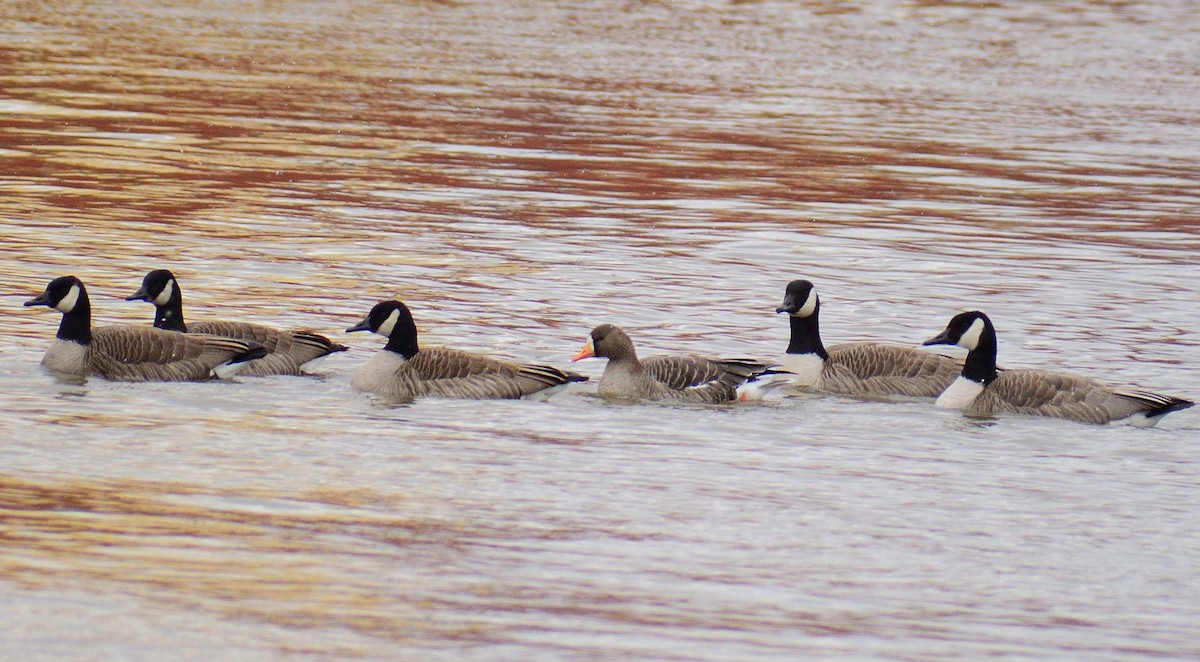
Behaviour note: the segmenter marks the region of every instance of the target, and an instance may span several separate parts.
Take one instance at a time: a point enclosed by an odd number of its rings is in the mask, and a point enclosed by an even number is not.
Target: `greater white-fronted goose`
[[[520,398],[543,399],[564,388],[568,383],[587,381],[585,376],[544,365],[515,363],[465,351],[437,347],[421,348],[418,343],[418,332],[410,311],[401,301],[390,300],[376,304],[365,319],[345,331],[350,332],[371,331],[387,338],[385,347],[355,371],[351,384],[359,390],[378,394],[390,400],[402,402],[421,396],[466,399],[513,399]]]
[[[838,344],[826,349],[821,338],[819,328],[820,299],[812,283],[807,280],[794,280],[787,285],[783,302],[775,312],[789,314],[791,333],[786,353],[779,363],[790,373],[787,377],[795,387],[813,391],[867,397],[896,396],[937,397],[950,385],[961,371],[963,361],[920,349],[888,344],[861,342]]]
[[[82,378],[94,375],[117,381],[203,381],[213,377],[226,378],[235,374],[253,360],[265,356],[266,350],[257,342],[200,334],[189,335],[142,326],[116,325],[92,328],[90,301],[84,284],[75,276],[64,276],[52,280],[41,295],[26,302],[25,306],[44,305],[60,311],[63,315],[56,337],[44,356],[41,364],[58,375]]]
[[[252,362],[238,374],[244,376],[295,375],[311,372],[331,354],[348,350],[346,346],[334,343],[324,336],[305,330],[285,330],[259,324],[235,321],[216,321],[185,323],[182,306],[182,294],[176,278],[170,270],[154,270],[146,274],[140,288],[125,300],[144,300],[156,306],[154,326],[166,330],[207,334],[254,341],[263,345],[269,353],[262,358]]]
[[[971,311],[955,315],[942,333],[926,341],[925,345],[957,345],[969,351],[960,375],[936,401],[937,406],[960,409],[971,414],[1010,413],[1061,418],[1084,423],[1100,424],[1122,421],[1141,427],[1152,427],[1166,414],[1193,406],[1191,401],[1139,390],[1116,388],[1086,377],[1071,374],[1027,369],[997,369],[997,340],[993,324],[983,312]]]
[[[738,400],[738,388],[759,373],[767,369],[767,364],[749,359],[713,359],[696,356],[654,356],[639,360],[633,341],[622,329],[611,324],[601,324],[591,331],[584,346],[572,359],[576,361],[591,357],[607,358],[608,362],[598,383],[598,392],[603,398],[618,400],[669,400],[714,404]]]

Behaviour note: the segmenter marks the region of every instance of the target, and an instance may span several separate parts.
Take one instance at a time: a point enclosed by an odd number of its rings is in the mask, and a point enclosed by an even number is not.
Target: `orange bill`
[[[592,339],[589,337],[584,346],[572,358],[572,362],[595,356]]]

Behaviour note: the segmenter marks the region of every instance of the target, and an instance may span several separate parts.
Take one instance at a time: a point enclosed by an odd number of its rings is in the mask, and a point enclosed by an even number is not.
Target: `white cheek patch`
[[[815,290],[810,290],[807,296],[804,305],[793,315],[800,317],[809,317],[814,313],[816,308],[818,299]]]
[[[982,319],[976,318],[969,328],[961,336],[957,344],[969,351],[974,350],[977,346],[981,335],[984,330],[985,325]]]
[[[65,313],[71,312],[77,304],[80,293],[80,289],[78,285],[72,285],[69,291],[54,307],[59,311]]]
[[[165,306],[170,300],[174,292],[175,283],[173,279],[167,280],[167,282],[161,293],[153,299],[153,303],[158,306]]]
[[[399,318],[399,310],[394,310],[379,327],[375,332],[380,335],[387,337],[389,338]]]

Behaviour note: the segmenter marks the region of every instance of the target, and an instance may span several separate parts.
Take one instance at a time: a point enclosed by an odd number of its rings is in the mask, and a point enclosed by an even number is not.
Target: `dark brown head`
[[[632,340],[622,329],[611,324],[601,324],[592,330],[587,341],[582,349],[573,358],[573,362],[591,357],[607,358],[611,360],[631,357],[636,359],[636,353]]]

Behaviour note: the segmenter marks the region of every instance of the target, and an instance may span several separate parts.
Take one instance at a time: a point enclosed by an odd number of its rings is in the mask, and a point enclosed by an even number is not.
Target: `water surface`
[[[917,345],[962,308],[983,308],[996,321],[1005,365],[1057,367],[1195,399],[1200,320],[1197,20],[1189,3],[720,2],[530,5],[495,2],[117,2],[94,5],[62,1],[0,7],[0,218],[6,239],[0,247],[0,374],[4,468],[0,474],[2,648],[19,658],[228,659],[948,659],[981,658],[1193,659],[1199,655],[1198,410],[1171,415],[1154,431],[1019,418],[972,420],[919,403],[810,398],[717,408],[605,405],[583,386],[544,403],[423,401],[392,408],[350,390],[349,375],[382,341],[342,332],[381,299],[400,297],[414,310],[424,341],[565,366],[594,324],[620,323],[647,353],[682,352],[772,356],[786,347],[787,322],[773,313],[788,280],[809,277],[822,293],[825,340],[872,339]],[[149,269],[166,267],[180,278],[190,319],[242,318],[313,328],[351,346],[313,377],[244,379],[230,384],[58,384],[37,367],[58,314],[20,306],[55,276],[73,272],[89,285],[97,322],[150,323],[150,307],[123,301]],[[599,361],[574,366],[598,378]]]

